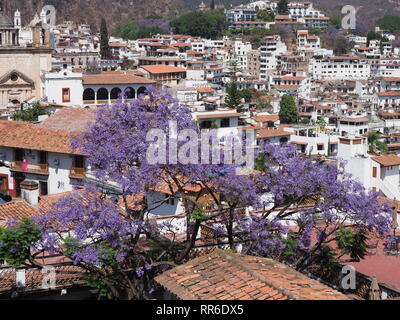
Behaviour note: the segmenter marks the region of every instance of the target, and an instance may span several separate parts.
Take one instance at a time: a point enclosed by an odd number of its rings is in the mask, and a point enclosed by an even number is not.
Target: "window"
[[[14,160],[17,161],[23,161],[24,157],[24,151],[21,149],[14,149]]]
[[[84,168],[85,162],[85,158],[82,156],[74,156],[74,162],[73,160],[74,167],[79,168]]]
[[[17,81],[19,77],[18,76],[17,74],[13,73],[11,76],[11,80],[15,82],[16,81]]]
[[[169,196],[170,195],[166,194],[165,193],[166,203],[172,206],[176,205],[175,204],[175,199],[173,198],[169,198]]]
[[[47,164],[48,162],[47,156],[47,152],[42,151],[40,152],[39,153],[39,163],[42,164]]]
[[[68,88],[63,88],[62,91],[62,102],[70,102],[70,89]]]
[[[373,167],[372,177],[375,178],[377,177],[377,167]]]
[[[46,181],[41,181],[39,182],[40,188],[40,195],[43,196],[47,195],[48,193],[48,185]]]
[[[230,126],[230,120],[229,118],[225,118],[221,120],[221,128],[231,127]]]
[[[317,144],[317,150],[320,151],[324,150],[324,145],[322,144]]]

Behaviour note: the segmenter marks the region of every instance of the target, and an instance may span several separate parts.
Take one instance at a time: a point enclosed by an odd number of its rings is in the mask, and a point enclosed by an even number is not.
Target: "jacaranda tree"
[[[150,89],[130,103],[120,102],[99,108],[96,120],[84,134],[73,142],[73,147],[89,155],[89,162],[94,176],[93,183],[62,198],[48,210],[42,212],[27,229],[26,224],[12,224],[13,232],[4,233],[0,247],[9,246],[6,242],[13,239],[12,234],[21,234],[24,240],[19,242],[23,249],[13,248],[18,256],[13,258],[8,249],[6,257],[0,249],[0,259],[6,259],[8,263],[16,265],[25,259],[24,264],[34,267],[41,267],[34,257],[39,251],[68,257],[71,263],[87,271],[87,281],[101,297],[119,299],[149,299],[154,289],[153,277],[157,274],[190,258],[200,234],[199,230],[212,230],[212,239],[244,253],[283,259],[300,270],[319,261],[331,243],[337,243],[337,250],[330,251],[332,259],[339,259],[344,253],[358,260],[365,254],[366,235],[372,231],[384,234],[389,226],[390,209],[379,202],[376,194],[367,194],[361,186],[344,173],[342,166],[324,163],[297,155],[293,147],[288,145],[277,146],[268,144],[252,149],[257,160],[257,170],[246,174],[238,175],[238,164],[204,164],[193,160],[208,153],[187,145],[189,135],[200,131],[188,108],[180,104],[167,93]],[[185,210],[187,229],[183,239],[179,236],[177,228],[169,219],[162,223],[154,219],[153,210],[173,198],[181,200]],[[186,162],[175,161],[174,151],[163,154],[162,149],[157,149],[148,134],[153,129],[167,129],[175,122],[177,131],[187,130],[186,139],[176,139],[176,135],[167,130],[167,149],[179,148],[179,153],[192,156]],[[162,188],[167,196],[157,202],[150,201],[149,194],[157,188]],[[118,188],[118,197],[108,195],[106,190]],[[34,232],[34,236],[28,237],[26,231],[18,233],[20,228]],[[209,236],[201,234],[201,240],[206,241]]]

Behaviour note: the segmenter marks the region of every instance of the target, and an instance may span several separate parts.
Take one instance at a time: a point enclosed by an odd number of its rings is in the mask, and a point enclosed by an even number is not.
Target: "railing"
[[[86,174],[86,172],[85,168],[81,168],[71,167],[69,170],[69,177],[72,178],[77,179],[81,179],[85,178]]]
[[[49,173],[48,164],[32,164],[28,163],[26,167],[27,168],[22,168],[22,161],[13,161],[12,163],[11,161],[10,171],[23,172],[31,173],[36,174],[48,175]]]

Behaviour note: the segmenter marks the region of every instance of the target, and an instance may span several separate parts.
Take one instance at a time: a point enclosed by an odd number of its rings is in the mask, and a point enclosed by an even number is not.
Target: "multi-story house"
[[[279,35],[266,36],[262,41],[259,49],[260,51],[260,80],[267,80],[268,75],[271,71],[277,67],[276,56],[278,54],[284,53],[287,51],[287,47],[285,43],[281,41],[281,39]]]
[[[313,50],[321,48],[320,43],[320,39],[318,36],[312,35],[309,34],[308,30],[298,30],[297,33],[297,49],[300,50]]]
[[[42,78],[44,90],[43,91],[44,96],[48,102],[65,106],[96,106],[114,102],[119,99],[134,99],[140,94],[145,92],[147,86],[156,85],[156,81],[141,76],[137,76],[134,71],[122,71],[102,72],[87,74],[73,72],[67,68],[58,71],[46,73]]]
[[[340,80],[351,79],[355,80],[360,79],[364,79],[365,80],[369,78],[371,74],[371,65],[367,59],[363,59],[359,57],[347,56],[331,56],[333,57],[320,58],[316,58],[311,61],[311,70],[314,79],[333,79]]]
[[[61,130],[39,128],[32,124],[24,122],[5,121],[1,121],[0,126],[0,159],[7,167],[0,167],[0,179],[7,188],[6,190],[9,195],[15,198],[21,197],[21,184],[29,182],[32,188],[37,191],[39,195],[43,195],[59,193],[72,190],[74,185],[80,185],[85,177],[87,167],[85,158],[87,156],[71,148],[71,137],[73,133],[69,131]]]
[[[241,5],[227,11],[226,16],[227,14],[227,19],[229,23],[232,23],[240,21],[256,21],[257,17],[257,12],[255,8],[252,8],[245,5]]]

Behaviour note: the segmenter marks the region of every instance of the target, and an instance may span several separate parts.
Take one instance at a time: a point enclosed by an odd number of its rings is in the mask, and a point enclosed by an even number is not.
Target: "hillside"
[[[57,10],[57,21],[72,20],[79,22],[89,23],[97,27],[101,17],[105,17],[108,23],[111,27],[117,24],[144,18],[150,15],[159,15],[166,18],[170,18],[196,8],[202,0],[0,0],[7,15],[11,16],[14,11],[18,8],[22,13],[23,23],[29,22],[33,15],[41,9],[44,4],[50,4],[55,6]],[[389,14],[400,14],[400,0],[311,0],[315,5],[316,8],[322,8],[329,16],[339,16],[342,6],[349,4],[354,6],[358,9],[357,18],[357,22],[361,25],[367,24],[369,28],[376,19]],[[245,0],[216,0],[216,4],[223,4],[227,7],[249,1]],[[207,4],[211,0],[203,0]]]

